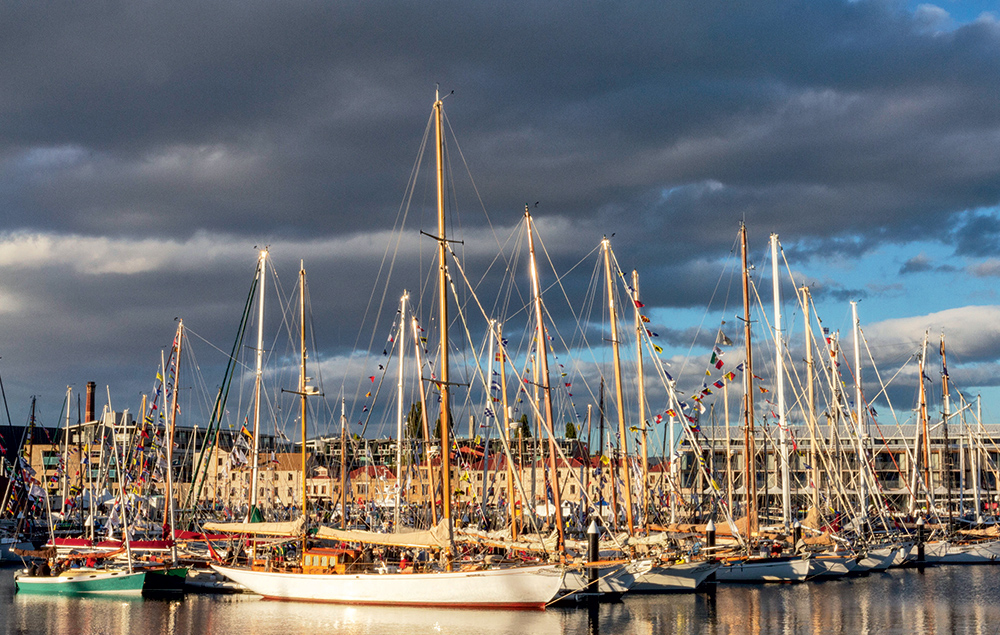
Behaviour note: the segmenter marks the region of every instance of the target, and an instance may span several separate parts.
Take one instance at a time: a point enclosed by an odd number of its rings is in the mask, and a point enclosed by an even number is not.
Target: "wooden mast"
[[[628,466],[628,432],[625,421],[625,409],[619,348],[618,330],[614,297],[614,290],[610,259],[610,241],[605,237],[602,241],[608,298],[609,318],[611,331],[613,358],[615,376],[619,429],[621,458],[624,468],[621,475],[625,497],[626,522],[629,535],[633,535],[635,530],[632,508],[632,500],[631,481]],[[612,471],[618,470],[619,466],[612,465]],[[617,508],[614,513],[617,519]]]
[[[299,390],[301,405],[301,463],[302,495],[301,504],[302,514],[308,527],[307,461],[307,396],[314,393],[307,384],[307,359],[305,306],[306,284],[306,273],[304,267],[304,263],[300,260],[300,373]],[[303,554],[305,546],[305,534],[303,540]]]
[[[749,280],[747,258],[747,244],[746,227],[744,223],[741,228],[742,278],[743,289],[746,363],[744,375],[745,379],[744,440],[745,466],[745,486],[747,501],[747,523],[749,537],[755,536],[758,525],[755,458],[756,459],[754,432],[752,346],[750,313]]]
[[[926,395],[926,390],[924,382],[925,372],[925,361],[928,335],[926,332],[922,348],[919,366],[919,403],[920,425],[922,440],[924,479],[924,486],[928,507],[928,513],[933,513],[933,490],[932,473],[930,467],[930,454],[929,441],[928,418]]]
[[[346,430],[347,424],[345,399],[342,398],[341,427],[341,441],[340,456],[341,460],[340,479],[340,491],[341,513],[342,519],[341,528],[346,531],[348,522],[346,489],[347,485],[347,470],[346,451],[347,437]]]
[[[434,104],[436,139],[437,195],[438,227],[438,264],[440,356],[438,385],[441,399],[440,422],[442,461],[443,517],[447,524],[449,543],[447,570],[452,568],[453,545],[451,499],[450,448],[450,398],[449,375],[449,345],[448,332],[449,320],[447,290],[448,275],[446,258],[447,248],[444,191],[443,102],[436,90],[436,100]]]
[[[501,395],[503,415],[503,428],[508,450],[510,449],[511,437],[511,421],[508,400],[506,381],[506,348],[503,344],[502,327],[498,322],[496,326],[496,337],[498,344],[498,353],[500,364]],[[508,503],[512,540],[516,541],[518,537],[518,529],[515,516],[516,510],[514,475],[513,464],[513,453],[509,451],[506,457],[507,473]]]
[[[554,433],[552,399],[547,354],[547,340],[544,327],[540,288],[529,208],[525,205],[525,214],[529,248],[530,265],[536,322],[536,357],[538,361],[539,377],[544,398],[544,421],[549,440],[549,467],[551,474],[551,486],[558,536],[557,551],[564,555],[565,541],[561,504],[561,495],[557,467],[557,451]]]

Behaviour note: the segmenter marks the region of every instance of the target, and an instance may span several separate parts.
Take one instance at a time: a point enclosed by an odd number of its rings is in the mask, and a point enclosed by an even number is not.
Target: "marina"
[[[860,0],[592,4],[345,3],[284,2],[241,5],[73,6],[54,0],[4,11],[6,100],[0,100],[0,619],[5,633],[345,634],[948,634],[1000,635],[1000,54],[1000,17],[986,1]]]
[[[707,592],[653,596],[638,595],[593,607],[552,607],[542,612],[327,605],[297,602],[269,602],[249,593],[233,596],[189,595],[177,600],[39,596],[14,593],[11,566],[0,568],[0,632],[44,635],[96,633],[126,635],[136,632],[219,635],[238,632],[256,635],[312,635],[318,632],[337,632],[346,635],[365,635],[373,633],[483,635],[563,634],[568,635],[640,635],[644,633],[673,633],[677,635],[762,635],[766,634],[809,635],[833,634],[852,635],[904,634],[923,635],[994,635],[1000,622],[1000,591],[996,582],[999,571],[991,566],[939,566],[923,570],[896,570],[850,579],[787,585],[719,585]]]

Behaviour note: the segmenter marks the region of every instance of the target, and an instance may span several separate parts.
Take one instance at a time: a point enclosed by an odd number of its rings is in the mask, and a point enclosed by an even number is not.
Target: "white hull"
[[[1000,542],[994,541],[964,544],[943,541],[924,544],[925,564],[983,564],[995,562],[1000,556]],[[911,551],[915,557],[916,551],[916,546]]]
[[[650,571],[640,576],[630,590],[633,593],[658,593],[681,592],[693,592],[720,567],[720,563],[700,561],[687,563],[659,566],[652,567]]]
[[[854,572],[857,567],[857,556],[829,555],[815,555],[809,559],[809,579],[831,579],[845,576]]]
[[[783,558],[771,558],[740,560],[723,564],[716,572],[716,581],[723,582],[757,583],[770,582],[803,582],[810,574],[810,564],[809,559],[796,557],[785,557]]]
[[[636,560],[606,568],[599,569],[598,580],[598,592],[602,594],[609,594],[620,595],[630,590],[636,582],[637,578],[649,571],[652,566],[652,560]],[[572,595],[586,590],[588,582],[588,569],[569,569],[566,573],[560,594],[560,596]]]
[[[892,546],[870,549],[862,560],[862,565],[869,566],[872,571],[884,571],[891,567],[899,566],[903,564],[910,549],[910,544],[902,546],[896,545]]]
[[[379,605],[520,608],[542,608],[555,597],[562,584],[563,571],[555,565],[546,565],[489,570],[430,573],[342,574],[310,574],[255,571],[239,568],[225,567],[213,564],[212,568],[253,592],[272,599]]]

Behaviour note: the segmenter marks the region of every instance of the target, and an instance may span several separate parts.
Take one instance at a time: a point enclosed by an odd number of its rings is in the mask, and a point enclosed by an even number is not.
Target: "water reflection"
[[[919,572],[897,571],[855,579],[793,585],[721,586],[713,593],[626,597],[623,602],[588,608],[554,608],[544,612],[480,611],[371,607],[264,601],[255,596],[190,596],[178,601],[102,598],[64,598],[13,594],[12,569],[0,569],[0,614],[5,632],[50,634],[83,633],[129,634],[136,632],[259,635],[293,635],[335,632],[347,635],[398,633],[409,635],[452,633],[467,635],[526,635],[534,633],[581,635],[738,634],[872,634],[893,633],[994,635],[1000,622],[1000,568],[986,565],[977,567],[946,567]]]

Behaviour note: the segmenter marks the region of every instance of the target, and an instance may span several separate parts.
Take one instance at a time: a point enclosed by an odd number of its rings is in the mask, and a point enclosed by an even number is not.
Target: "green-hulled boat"
[[[142,594],[145,572],[130,573],[125,570],[71,569],[54,576],[31,575],[27,570],[16,574],[14,580],[19,593],[55,595],[106,594],[113,595],[138,595]]]

